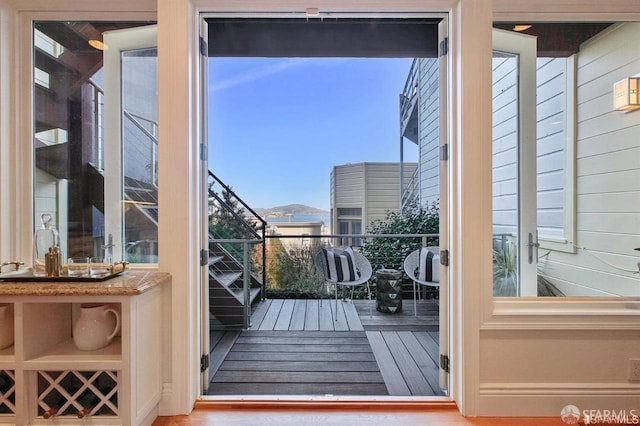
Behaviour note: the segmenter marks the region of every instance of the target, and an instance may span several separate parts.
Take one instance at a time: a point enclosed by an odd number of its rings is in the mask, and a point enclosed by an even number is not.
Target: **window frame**
[[[480,331],[534,331],[550,330],[554,331],[575,330],[640,330],[640,297],[566,297],[562,298],[516,297],[494,298],[490,287],[486,284],[481,290],[482,295]],[[563,13],[556,11],[534,13],[523,9],[514,12],[511,6],[503,6],[493,10],[492,22],[507,22],[516,23],[533,21],[546,22],[589,22],[605,20],[615,22],[633,22],[640,21],[640,13],[609,12],[595,15],[586,12],[572,13],[570,19]],[[570,147],[573,160],[568,166],[572,168],[575,177],[575,151],[576,131],[574,114]],[[545,241],[545,247],[568,252],[572,250],[562,250],[569,241],[551,245],[552,241]],[[569,110],[575,114],[576,107],[575,83],[570,86],[575,90],[569,98],[574,106]],[[573,232],[575,236],[575,211],[572,212]],[[575,210],[575,191],[572,185],[573,194],[571,198]],[[571,75],[576,79],[576,71]]]

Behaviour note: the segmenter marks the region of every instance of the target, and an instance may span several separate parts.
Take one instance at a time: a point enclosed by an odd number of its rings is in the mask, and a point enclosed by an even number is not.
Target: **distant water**
[[[330,223],[330,216],[329,212],[324,214],[304,214],[294,215],[282,217],[276,217],[268,216],[265,218],[267,222],[323,222],[327,225],[331,224]]]

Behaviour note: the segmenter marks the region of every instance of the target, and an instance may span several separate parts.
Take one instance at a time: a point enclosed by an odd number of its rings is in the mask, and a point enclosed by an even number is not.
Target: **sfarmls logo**
[[[566,424],[578,424],[581,419],[585,425],[596,424],[610,424],[633,425],[640,425],[640,413],[636,410],[611,410],[587,409],[580,411],[575,405],[566,405],[561,412],[561,419]]]

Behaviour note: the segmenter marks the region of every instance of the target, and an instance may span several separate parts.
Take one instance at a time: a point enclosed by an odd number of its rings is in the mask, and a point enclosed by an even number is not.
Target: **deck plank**
[[[273,329],[276,330],[289,330],[290,325],[295,303],[295,299],[284,299],[281,309]]]
[[[439,346],[438,342],[434,340],[431,334],[426,332],[415,332],[414,334],[416,338],[420,343],[433,361],[437,364],[439,364]]]
[[[370,362],[375,361],[374,353],[364,352],[341,353],[311,352],[288,353],[272,352],[230,352],[224,361],[243,361],[247,360],[254,361],[284,361],[289,362],[304,361],[327,362],[346,362],[353,361]]]
[[[267,312],[263,320],[257,329],[262,330],[273,330],[274,327],[279,315],[282,305],[284,301],[283,299],[274,299],[271,303]]]
[[[263,336],[245,336],[243,335],[237,338],[237,344],[254,344],[275,345],[298,344],[302,345],[306,344],[323,345],[333,345],[354,344],[367,345],[369,344],[366,337],[358,336],[332,336],[324,337],[304,336],[300,337],[292,336],[281,336],[277,337]]]
[[[375,384],[369,383],[362,384],[354,383],[347,384],[343,383],[285,383],[281,384],[265,383],[213,383],[209,391],[209,395],[321,395],[325,396],[342,395],[386,395],[386,389],[383,383],[379,383]]]
[[[252,313],[250,318],[251,328],[258,329],[264,318],[268,310],[272,300],[262,300],[255,307],[255,311],[254,309]]]
[[[402,341],[429,385],[434,395],[443,395],[439,385],[439,368],[437,364],[430,356],[417,339],[413,332],[397,332],[398,335]]]
[[[289,330],[304,330],[305,328],[306,303],[306,300],[300,299],[296,299],[292,316],[290,324]]]
[[[335,299],[333,300],[322,300],[319,306],[319,329],[322,331],[328,331],[335,330],[333,314],[335,307]]]
[[[348,331],[350,330],[345,311],[347,309],[352,305],[348,302],[342,302],[338,301],[337,317],[337,321],[334,320],[334,329],[337,331]],[[335,304],[331,304],[332,311],[335,310]]]
[[[381,333],[376,331],[368,331],[366,333],[375,357],[385,382],[386,388],[389,394],[393,396],[410,396],[411,392],[404,379]]]
[[[363,331],[364,329],[361,322],[354,304],[352,303],[347,304],[349,305],[345,305],[344,309],[346,320],[349,330],[354,331]]]
[[[311,331],[316,330],[320,330],[319,323],[319,300],[306,300],[306,306],[305,325],[304,329]]]
[[[234,382],[239,383],[245,382],[254,383],[384,383],[379,371],[357,371],[355,372],[343,371],[338,372],[326,371],[237,371],[218,370],[214,378],[216,383]]]
[[[323,359],[320,361],[313,361],[309,360],[301,361],[295,361],[287,360],[287,362],[272,360],[239,361],[227,359],[219,370],[265,371],[311,371],[334,372],[344,371],[347,372],[378,372],[379,370],[375,361],[371,361],[367,362],[346,360],[334,361],[327,361]]]
[[[267,336],[276,337],[298,337],[321,338],[331,337],[335,338],[348,337],[366,337],[366,333],[363,331],[338,332],[332,331],[309,331],[295,330],[284,333],[282,331],[266,330],[244,330],[242,333],[242,337],[263,337]]]
[[[215,331],[210,331],[210,338],[209,340],[210,348],[214,348],[218,342],[222,337],[225,333],[225,331],[223,330],[213,330]]]
[[[229,331],[225,331],[211,351],[209,359],[210,364],[209,369],[209,376],[210,380],[215,374],[232,348],[236,340],[240,333],[240,331],[235,331],[231,330]]]
[[[433,299],[429,299],[418,303],[418,315],[414,315],[413,304],[413,300],[404,300],[405,304],[401,312],[392,313],[383,313],[376,310],[375,303],[370,316],[368,300],[354,300],[353,302],[365,331],[433,331],[437,332],[439,328],[439,309],[437,301]]]
[[[326,352],[330,351],[353,352],[366,352],[370,350],[367,345],[355,344],[343,344],[326,345],[306,344],[302,345],[298,344],[284,344],[280,345],[276,344],[246,344],[236,343],[233,348],[233,351],[258,352]]]
[[[404,379],[411,392],[412,395],[429,395],[433,394],[433,390],[423,375],[399,336],[397,332],[381,332],[387,346],[391,352],[396,364],[401,372]]]

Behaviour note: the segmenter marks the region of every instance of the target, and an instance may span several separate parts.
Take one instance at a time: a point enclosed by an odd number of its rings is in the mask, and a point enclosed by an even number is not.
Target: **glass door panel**
[[[493,286],[494,296],[536,296],[537,239],[536,232],[536,173],[535,98],[535,38],[494,29],[494,47],[492,64],[493,110],[492,162],[493,176],[493,241],[494,273]]]
[[[105,149],[105,227],[110,241],[117,249],[116,260],[123,259],[133,263],[157,263],[158,197],[157,137],[158,133],[157,108],[157,30],[155,26],[106,32],[103,39],[108,48],[105,52]]]

